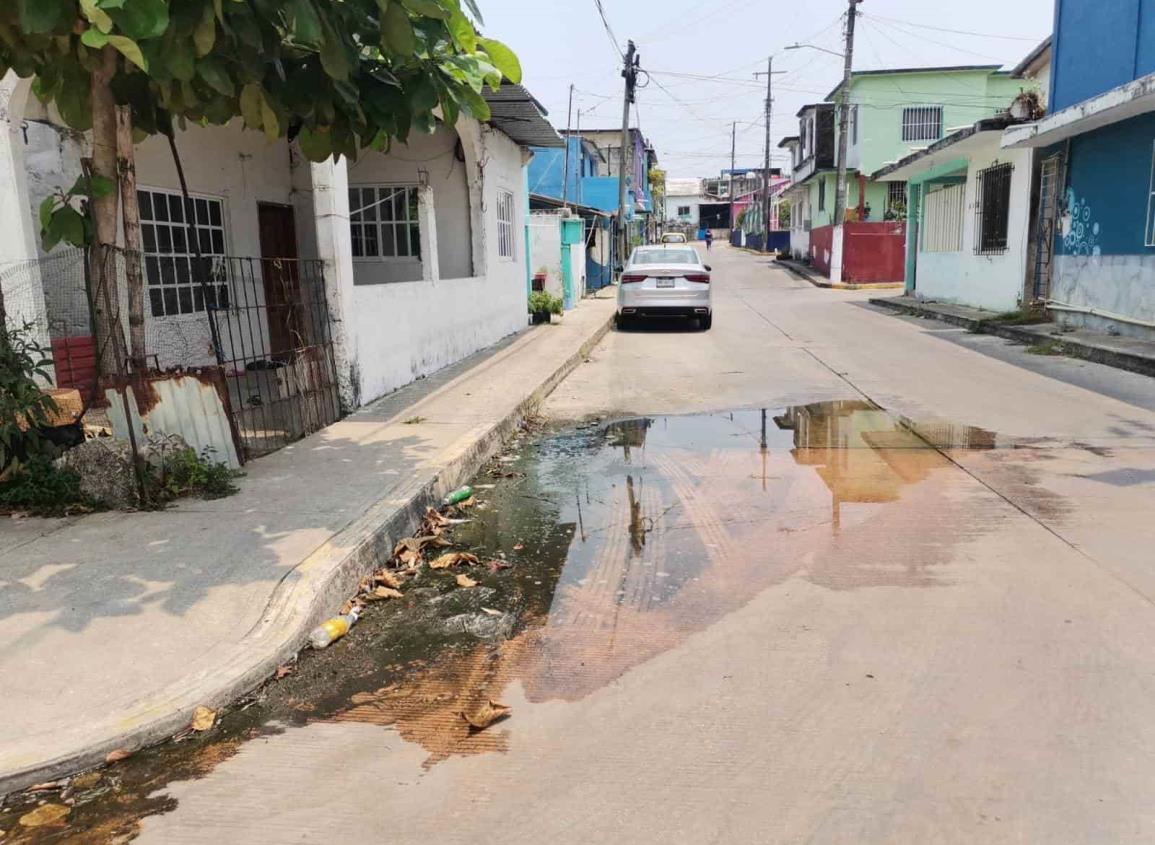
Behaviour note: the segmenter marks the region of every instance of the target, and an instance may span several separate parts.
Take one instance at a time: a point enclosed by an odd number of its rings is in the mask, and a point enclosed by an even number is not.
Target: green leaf
[[[107,42],[116,49],[130,61],[142,70],[148,71],[148,64],[144,57],[138,44],[128,37],[117,35],[111,35],[107,37]]]
[[[460,96],[460,101],[464,111],[479,121],[486,121],[491,117],[491,113],[489,105],[479,93],[468,87],[462,87],[459,92]]]
[[[473,23],[459,10],[454,10],[447,22],[447,26],[454,42],[463,50],[469,53],[475,52],[477,48],[477,35]]]
[[[196,76],[196,67],[195,46],[189,39],[180,37],[170,30],[162,42],[164,49],[160,51],[151,51],[152,58],[160,62],[173,78],[183,81],[190,81]],[[158,68],[157,76],[163,76]]]
[[[285,5],[285,10],[290,26],[290,33],[293,41],[298,44],[313,46],[318,46],[322,44],[324,38],[321,20],[313,6],[310,0],[288,0]]]
[[[97,5],[97,0],[80,0],[80,8],[85,18],[103,33],[108,34],[111,30],[113,26],[113,22],[107,13]]]
[[[280,128],[277,114],[274,110],[266,97],[262,95],[261,102],[261,113],[262,123],[266,137],[271,141],[276,140],[280,134]]]
[[[380,20],[382,42],[391,51],[402,56],[408,56],[416,50],[416,41],[412,24],[405,10],[396,0],[392,0],[385,5]]]
[[[422,75],[412,80],[406,87],[406,93],[414,110],[428,110],[434,108],[438,103],[438,97],[437,92],[428,76]]]
[[[416,14],[424,17],[442,20],[449,18],[451,13],[449,9],[434,0],[401,0],[405,7]]]
[[[219,93],[227,97],[233,96],[235,92],[234,84],[227,71],[223,62],[215,57],[208,57],[201,60],[197,65],[197,73],[209,86]]]
[[[43,34],[53,32],[60,26],[67,23],[72,4],[69,0],[19,0],[18,8],[19,16],[19,27],[27,34]]]
[[[85,246],[86,229],[84,219],[76,209],[69,205],[64,205],[54,212],[45,237],[46,243],[50,236],[54,238],[53,245],[62,240],[75,246],[81,247]]]
[[[216,24],[213,7],[207,4],[203,11],[201,19],[196,28],[193,35],[193,40],[196,50],[196,57],[201,58],[209,54],[215,45],[216,37]]]
[[[324,37],[319,53],[322,66],[329,77],[338,80],[343,80],[348,78],[350,71],[350,60],[343,43],[332,26],[326,19],[322,18],[321,23]]]
[[[304,126],[298,136],[298,144],[302,152],[311,162],[322,162],[329,158],[332,153],[331,135],[328,131],[321,129],[310,129]]]
[[[465,2],[470,11],[480,24],[484,25],[484,20],[480,10],[475,0],[465,0]]]
[[[260,85],[256,83],[251,83],[244,86],[239,97],[239,108],[247,126],[252,129],[260,129],[263,123],[262,118],[262,109],[264,98]]]
[[[39,219],[42,233],[46,231],[51,221],[56,202],[56,196],[47,196],[41,203],[39,207]]]
[[[121,31],[130,38],[140,40],[158,37],[166,30],[169,24],[169,8],[167,0],[125,0],[123,5],[120,9],[109,8],[107,3],[102,4]]]
[[[515,53],[508,47],[499,41],[487,38],[481,38],[478,43],[488,56],[493,65],[512,83],[520,83],[522,76],[522,71],[520,63]]]
[[[90,27],[84,31],[80,39],[83,44],[91,48],[98,50],[102,48],[108,43],[109,36],[96,27]]]

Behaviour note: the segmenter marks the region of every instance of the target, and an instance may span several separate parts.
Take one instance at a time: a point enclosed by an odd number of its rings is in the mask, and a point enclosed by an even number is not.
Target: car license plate
[[[673,288],[675,284],[675,281],[673,277],[657,277],[656,282],[656,286],[659,288]]]

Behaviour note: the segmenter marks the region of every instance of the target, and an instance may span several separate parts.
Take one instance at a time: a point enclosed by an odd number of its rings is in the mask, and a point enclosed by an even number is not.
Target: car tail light
[[[691,273],[685,275],[685,279],[690,282],[709,283],[711,279],[709,274],[699,273]]]
[[[624,273],[620,278],[621,283],[629,283],[642,282],[646,280],[647,276],[644,274],[628,273]]]

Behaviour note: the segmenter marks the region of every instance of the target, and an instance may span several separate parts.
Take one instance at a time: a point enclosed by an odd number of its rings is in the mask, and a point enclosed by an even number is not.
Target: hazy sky
[[[632,37],[641,55],[642,67],[653,72],[648,87],[640,91],[631,125],[639,125],[658,151],[660,165],[673,177],[708,176],[729,165],[731,121],[738,121],[737,166],[760,166],[763,156],[765,79],[754,80],[753,71],[765,69],[767,57],[774,54],[774,69],[789,72],[775,77],[772,153],[782,165],[786,154],[775,147],[782,136],[797,134],[796,112],[804,103],[822,100],[841,78],[842,58],[811,50],[783,51],[784,46],[801,40],[841,52],[843,0],[717,0],[713,4],[683,0],[602,0],[606,16],[621,46]],[[854,69],[1017,62],[1050,32],[1055,0],[971,0],[946,3],[941,0],[865,0],[859,8]],[[618,127],[621,121],[621,62],[598,14],[595,0],[478,0],[485,18],[483,32],[508,43],[520,55],[528,88],[545,105],[555,126],[565,127],[569,84],[577,86],[573,110],[581,109],[581,126],[591,128]],[[707,81],[692,76],[724,77]]]

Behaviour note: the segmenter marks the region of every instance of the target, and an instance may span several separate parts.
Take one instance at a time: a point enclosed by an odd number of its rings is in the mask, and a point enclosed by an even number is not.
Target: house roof
[[[778,145],[778,148],[785,148],[791,145],[800,143],[800,136],[787,136],[782,138]]]
[[[587,216],[596,216],[606,218],[611,218],[615,216],[613,212],[608,212],[571,201],[564,204],[560,198],[530,192],[530,206],[536,205],[554,208],[562,208],[568,206],[580,215]]]
[[[1013,124],[1014,120],[1005,116],[982,120],[948,135],[934,144],[911,153],[897,162],[883,167],[869,177],[874,180],[904,181],[935,164],[937,159],[948,157],[937,154],[949,150],[950,157],[962,156],[969,151],[967,141],[981,135],[1000,135],[1006,127]]]
[[[1078,135],[1146,113],[1155,112],[1155,73],[1142,77],[1048,115],[1037,122],[1015,126],[1005,132],[1002,145],[1006,148],[1029,147],[1045,147]]]
[[[702,180],[698,179],[667,179],[666,186],[666,197],[672,197],[697,196],[701,194],[702,190]]]
[[[815,103],[807,104],[801,107],[795,116],[800,118],[806,111],[811,110],[828,109],[833,108],[832,104],[823,102],[824,103]]]
[[[496,92],[485,88],[483,95],[491,110],[489,124],[499,129],[514,141],[523,146],[554,147],[565,147],[564,141],[547,119],[548,111],[521,85],[505,82]]]
[[[976,65],[966,65],[921,67],[853,71],[852,80],[862,77],[869,76],[913,74],[965,72],[985,71],[989,73],[994,73],[1002,67],[998,64],[980,64]],[[825,101],[831,101],[842,87],[842,81],[826,96]]]
[[[1031,71],[1034,66],[1040,62],[1049,60],[1051,52],[1052,42],[1052,37],[1048,36],[1019,63],[1010,72],[1011,78],[1022,78]]]

